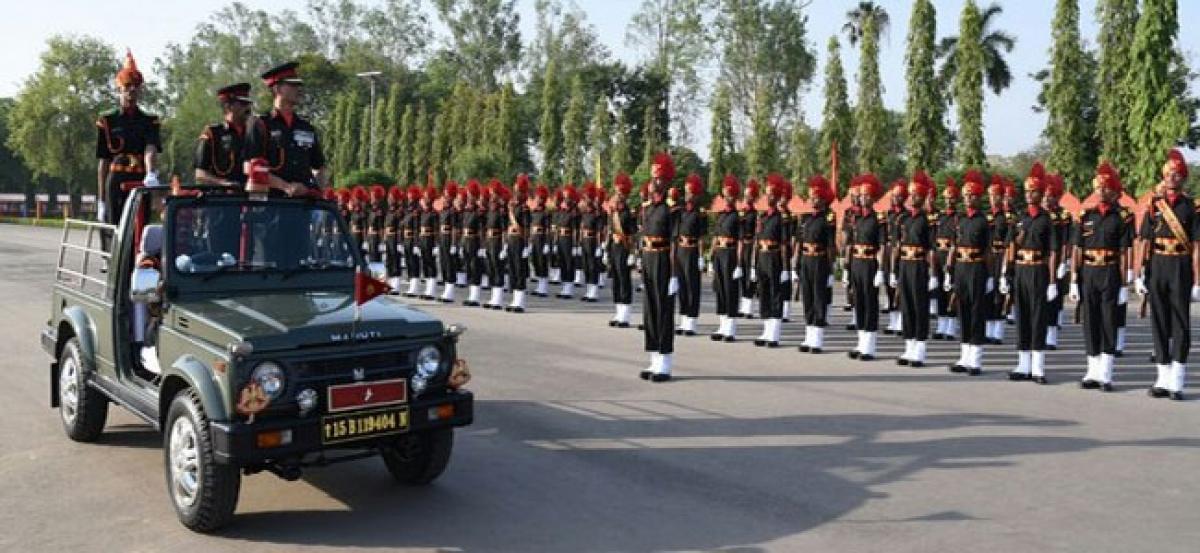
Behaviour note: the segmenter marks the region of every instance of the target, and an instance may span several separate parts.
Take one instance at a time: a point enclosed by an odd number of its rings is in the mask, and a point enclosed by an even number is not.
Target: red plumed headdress
[[[672,158],[668,152],[662,152],[655,155],[652,162],[651,169],[651,176],[657,176],[662,179],[665,183],[669,183],[674,179],[676,170]]]
[[[1182,178],[1187,179],[1188,175],[1188,166],[1181,152],[1177,149],[1173,149],[1168,150],[1167,160],[1162,169],[1162,173],[1164,177],[1174,174],[1179,174]]]
[[[686,189],[688,193],[694,196],[698,196],[703,193],[704,186],[700,176],[694,173],[690,173],[686,180]]]
[[[140,87],[144,82],[142,73],[138,69],[136,62],[130,50],[127,51],[123,66],[116,75],[115,81],[118,86],[125,87],[133,86]]]
[[[1095,177],[1092,185],[1113,190],[1117,192],[1122,192],[1122,185],[1117,170],[1110,164],[1106,161],[1102,161],[1097,168]]]
[[[731,174],[727,174],[723,180],[722,188],[725,194],[735,197],[740,194],[741,186],[737,177]]]
[[[530,188],[530,182],[529,177],[524,173],[522,173],[517,176],[513,189],[520,195],[528,195]]]
[[[623,173],[618,173],[614,180],[614,188],[622,195],[627,196],[631,193],[633,185],[631,178],[627,174]]]

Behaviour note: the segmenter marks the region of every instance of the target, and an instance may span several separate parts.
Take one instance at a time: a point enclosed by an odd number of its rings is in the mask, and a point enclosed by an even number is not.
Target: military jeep
[[[356,285],[368,268],[333,203],[315,198],[284,198],[222,188],[140,188],[131,194],[117,226],[68,219],[64,227],[48,324],[40,338],[50,356],[51,405],[58,408],[69,439],[87,443],[101,438],[109,405],[117,404],[162,432],[166,486],[180,522],[194,531],[210,532],[232,521],[242,476],[268,471],[288,480],[299,479],[303,468],[380,455],[387,470],[402,484],[426,484],[441,475],[451,455],[454,427],[472,424],[473,395],[461,387],[470,378],[465,362],[456,358],[456,343],[464,328],[443,323],[389,295],[357,304]]]

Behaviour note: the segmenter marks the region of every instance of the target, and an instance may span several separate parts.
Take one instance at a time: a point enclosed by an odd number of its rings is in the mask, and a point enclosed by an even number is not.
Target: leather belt
[[[486,232],[486,236],[491,237],[498,237],[503,236],[503,231],[498,229],[488,229]]]
[[[938,250],[948,250],[952,248],[953,244],[953,240],[950,238],[936,238],[936,246]]]
[[[852,244],[852,257],[859,259],[874,259],[878,253],[878,247],[871,244]]]
[[[573,229],[559,229],[559,235],[562,236],[567,237],[572,236],[574,232]]]
[[[478,235],[479,234],[477,231],[473,230],[465,230],[463,231],[462,232],[462,236],[465,237],[474,237]]]
[[[416,234],[414,231],[410,230],[404,230],[403,232],[403,236],[407,238],[411,238],[412,237]]]
[[[955,250],[955,261],[965,263],[982,263],[984,260],[984,254],[982,248],[967,246],[958,246]]]
[[[521,227],[517,226],[510,226],[506,231],[511,235],[523,235],[524,231]]]
[[[1180,242],[1179,240],[1173,237],[1156,237],[1154,241],[1154,248],[1153,252],[1155,255],[1174,256],[1186,256],[1191,253],[1188,245]]]
[[[545,234],[546,230],[544,226],[532,226],[530,231],[534,234]]]
[[[1118,257],[1116,250],[1107,248],[1095,248],[1091,249],[1085,249],[1083,252],[1085,265],[1097,267],[1107,266],[1116,264]]]
[[[597,233],[593,230],[582,230],[581,233],[581,237],[595,237]]]
[[[678,244],[682,247],[687,247],[689,248],[698,246],[699,239],[695,237],[683,236],[678,236]]]
[[[900,260],[905,261],[923,261],[927,251],[924,247],[915,245],[900,245]]]
[[[424,230],[420,231],[419,236],[424,237],[430,237],[435,236],[438,234],[434,231],[429,231]]]
[[[670,242],[667,237],[657,236],[642,236],[642,247],[644,251],[659,252],[669,250]]]
[[[719,236],[714,238],[714,243],[715,247],[724,248],[729,248],[737,246],[738,241],[736,238],[730,237],[723,237]]]
[[[801,245],[801,255],[805,256],[816,257],[827,255],[827,250],[822,243],[804,242]]]
[[[1016,257],[1015,261],[1017,265],[1037,265],[1044,264],[1046,260],[1046,256],[1043,250],[1023,248],[1016,250]]]
[[[452,228],[452,225],[441,225],[440,227],[440,231],[444,233],[446,233],[451,232]]]

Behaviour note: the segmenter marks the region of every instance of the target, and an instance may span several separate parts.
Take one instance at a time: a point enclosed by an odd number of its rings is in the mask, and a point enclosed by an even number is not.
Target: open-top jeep
[[[472,423],[473,395],[460,388],[469,378],[465,362],[455,359],[460,326],[446,325],[388,295],[357,305],[355,275],[368,269],[334,204],[320,199],[269,197],[224,188],[138,189],[131,195],[118,226],[69,220],[64,227],[48,325],[40,339],[51,357],[51,404],[59,409],[66,434],[75,441],[96,441],[102,434],[109,403],[116,403],[162,431],[166,484],[181,523],[196,531],[211,531],[229,522],[235,510],[242,475],[267,470],[291,481],[305,468],[381,454],[387,469],[400,483],[425,484],[442,474],[451,453],[454,427]]]

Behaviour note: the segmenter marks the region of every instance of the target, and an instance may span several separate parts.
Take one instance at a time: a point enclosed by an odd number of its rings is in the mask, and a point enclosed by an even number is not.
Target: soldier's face
[[[1040,205],[1042,197],[1042,193],[1034,189],[1027,189],[1025,193],[1026,205]]]
[[[127,107],[136,105],[140,97],[140,87],[135,85],[124,86],[118,87],[118,94],[121,105]]]
[[[1058,197],[1054,195],[1046,195],[1043,199],[1043,206],[1049,209],[1056,209],[1058,206]]]
[[[965,204],[976,208],[979,204],[980,199],[980,195],[976,194],[972,192],[963,192],[963,199]]]
[[[281,83],[276,86],[276,94],[284,101],[294,105],[300,103],[303,99],[303,88],[301,85],[292,83]]]
[[[227,119],[227,120],[240,123],[244,122],[250,112],[251,106],[249,103],[234,101],[223,104]]]

